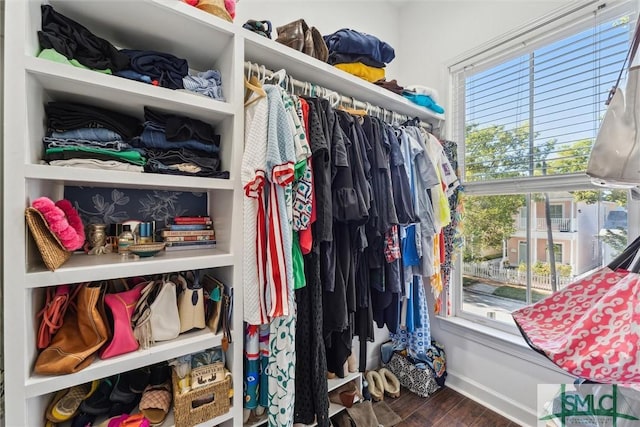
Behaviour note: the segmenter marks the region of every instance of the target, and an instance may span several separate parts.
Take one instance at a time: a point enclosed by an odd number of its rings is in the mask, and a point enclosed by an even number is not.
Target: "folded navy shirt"
[[[330,53],[335,52],[351,54],[370,56],[373,60],[387,64],[395,58],[395,51],[390,45],[374,36],[349,29],[341,29],[332,34],[323,36],[324,39]]]
[[[144,76],[148,76],[153,80],[157,80],[160,86],[172,89],[183,89],[183,78],[188,75],[189,68],[187,60],[180,58],[168,53],[153,51],[123,49],[119,51],[130,58],[130,69]]]

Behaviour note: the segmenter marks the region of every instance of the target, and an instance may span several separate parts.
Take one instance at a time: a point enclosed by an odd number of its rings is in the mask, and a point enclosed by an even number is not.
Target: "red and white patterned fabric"
[[[619,384],[640,383],[640,353],[639,349],[640,325],[640,305],[638,299],[640,287],[640,275],[622,270],[613,271],[607,266],[593,274],[569,285],[564,289],[534,304],[514,311],[512,315],[521,332],[531,347],[543,354],[560,367],[575,376],[600,383],[615,383]]]

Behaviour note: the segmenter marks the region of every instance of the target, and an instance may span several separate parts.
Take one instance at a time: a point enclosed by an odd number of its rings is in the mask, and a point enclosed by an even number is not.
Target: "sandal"
[[[380,401],[384,399],[384,384],[381,376],[378,372],[374,371],[366,371],[365,377],[368,383],[368,388],[374,402]]]
[[[400,396],[400,384],[398,379],[389,369],[385,368],[378,369],[378,374],[381,376],[384,388],[384,392],[392,398],[396,398]]]
[[[149,385],[145,390],[142,396],[139,406],[140,411],[149,421],[152,426],[156,426],[161,425],[164,421],[171,408],[172,396],[170,382],[166,382],[158,385]]]
[[[83,400],[90,396],[96,389],[98,382],[94,381],[93,383],[88,383],[75,386],[57,392],[54,396],[47,409],[46,418],[53,423],[60,423],[72,419],[76,414]]]

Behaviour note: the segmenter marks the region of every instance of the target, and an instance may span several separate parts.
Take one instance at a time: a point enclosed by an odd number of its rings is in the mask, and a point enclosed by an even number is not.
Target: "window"
[[[627,190],[610,190],[593,186],[585,173],[590,151],[606,108],[604,103],[625,59],[636,18],[630,2],[615,1],[605,4],[601,2],[567,6],[544,25],[537,24],[499,45],[480,48],[480,54],[470,54],[450,67],[453,84],[453,110],[456,115],[451,133],[462,143],[461,167],[465,190],[463,200],[465,212],[460,292],[454,294],[454,314],[509,329],[513,327],[510,312],[565,286],[578,276],[607,263],[626,246],[628,237],[627,220]]]

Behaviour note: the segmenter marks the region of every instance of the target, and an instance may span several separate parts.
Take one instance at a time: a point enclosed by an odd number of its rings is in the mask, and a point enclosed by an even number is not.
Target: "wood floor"
[[[398,399],[385,398],[385,403],[404,420],[397,427],[427,427],[431,426],[446,427],[518,427],[518,425],[451,389],[445,387],[426,398],[422,398],[404,389]]]

